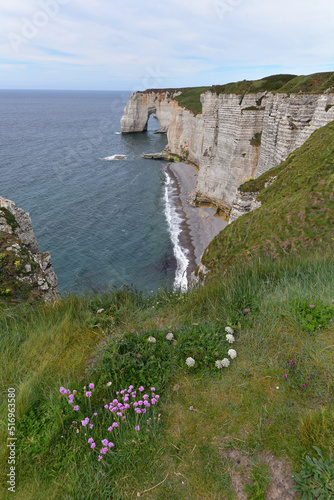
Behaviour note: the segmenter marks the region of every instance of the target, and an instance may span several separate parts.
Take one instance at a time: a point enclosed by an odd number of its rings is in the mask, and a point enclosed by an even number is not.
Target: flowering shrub
[[[119,437],[124,433],[128,434],[138,433],[142,428],[142,432],[149,430],[152,418],[147,419],[147,413],[153,413],[160,397],[156,392],[155,386],[145,393],[145,387],[141,386],[135,391],[133,384],[127,388],[116,392],[116,397],[97,411],[92,412],[90,404],[87,404],[87,400],[92,397],[92,392],[83,387],[83,394],[61,387],[59,392],[66,400],[69,405],[73,405],[74,399],[78,399],[81,405],[76,405],[66,411],[80,411],[78,419],[80,423],[73,419],[70,428],[75,429],[76,434],[83,436],[84,441],[92,453],[97,453],[97,461],[102,461],[107,454],[111,453],[113,448],[118,446]],[[94,384],[90,383],[88,387],[94,391]],[[160,413],[157,420],[155,416],[154,420],[160,421]]]

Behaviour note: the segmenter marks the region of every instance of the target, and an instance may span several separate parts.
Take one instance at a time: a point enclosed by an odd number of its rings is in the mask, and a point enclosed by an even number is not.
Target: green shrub
[[[302,500],[312,500],[316,498],[319,500],[329,500],[334,499],[334,464],[332,458],[332,450],[330,447],[330,455],[328,459],[324,459],[323,455],[320,449],[314,446],[319,458],[311,458],[310,456],[306,456],[301,462],[302,468],[300,473],[295,473],[293,477],[296,484],[291,489],[300,493]]]

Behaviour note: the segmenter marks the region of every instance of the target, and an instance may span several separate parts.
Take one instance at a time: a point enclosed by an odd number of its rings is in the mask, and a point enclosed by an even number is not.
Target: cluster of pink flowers
[[[103,407],[113,413],[118,417],[122,417],[124,421],[126,418],[126,413],[132,406],[134,410],[137,414],[145,414],[148,408],[152,405],[156,404],[160,396],[155,393],[155,389],[153,386],[151,389],[151,394],[146,394],[142,395],[141,393],[144,392],[144,387],[142,386],[138,388],[139,395],[135,389],[134,391],[134,386],[130,385],[128,389],[124,389],[116,392],[117,398],[114,399],[109,405],[107,404]]]

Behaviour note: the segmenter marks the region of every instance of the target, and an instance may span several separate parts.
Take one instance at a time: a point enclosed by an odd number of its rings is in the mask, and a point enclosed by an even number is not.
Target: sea
[[[40,251],[50,251],[60,293],[80,293],[85,290],[103,292],[123,285],[132,286],[141,291],[149,293],[161,287],[187,287],[184,278],[187,264],[186,251],[180,247],[178,240],[181,220],[177,213],[175,200],[176,192],[166,171],[166,162],[141,158],[142,153],[161,152],[167,143],[166,135],[152,133],[161,126],[156,118],[150,117],[147,133],[121,134],[120,121],[125,106],[130,96],[130,91],[66,91],[0,90],[0,195],[13,201],[30,215]]]

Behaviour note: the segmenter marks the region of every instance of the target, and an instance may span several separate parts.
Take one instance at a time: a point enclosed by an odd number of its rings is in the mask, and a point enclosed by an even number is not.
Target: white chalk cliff
[[[199,169],[196,192],[198,201],[208,201],[225,211],[228,216],[236,198],[238,187],[251,177],[255,178],[287,158],[289,154],[302,145],[315,130],[334,120],[334,95],[333,90],[320,94],[289,94],[265,92],[247,94],[243,97],[236,94],[218,94],[208,91],[201,95],[202,113],[197,115],[179,105],[173,98],[181,92],[162,90],[132,93],[121,120],[122,133],[141,132],[146,130],[149,117],[153,112],[159,120],[161,129],[167,132],[168,144],[165,151],[197,165]]]

